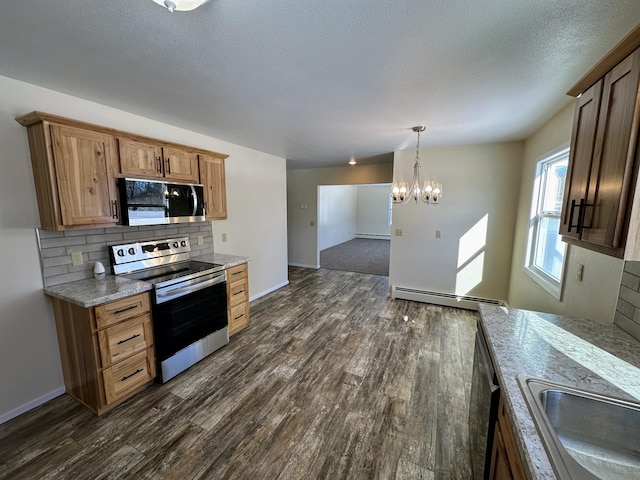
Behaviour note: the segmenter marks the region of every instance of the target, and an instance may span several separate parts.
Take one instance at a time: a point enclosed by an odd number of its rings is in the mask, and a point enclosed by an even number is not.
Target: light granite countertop
[[[147,282],[128,279],[119,276],[107,275],[102,279],[88,279],[47,287],[43,290],[45,294],[67,301],[85,308],[91,307],[129,296],[151,290],[153,286]],[[191,258],[195,260],[221,264],[228,268],[250,261],[248,257],[223,254],[213,254]]]
[[[486,335],[489,349],[496,371],[504,400],[527,473],[531,479],[556,479],[555,475],[541,441],[516,378],[518,374],[533,376],[585,390],[633,401],[640,401],[640,343],[615,325],[537,312],[485,305],[479,305],[480,325]]]
[[[128,279],[112,275],[107,275],[102,279],[88,279],[47,287],[44,290],[44,294],[61,299],[85,308],[91,307],[136,294],[151,290],[152,286],[150,283]]]
[[[239,256],[220,253],[216,253],[212,254],[193,257],[191,258],[194,260],[207,262],[221,264],[225,266],[225,268],[230,268],[237,265],[248,262],[250,259],[250,257]]]

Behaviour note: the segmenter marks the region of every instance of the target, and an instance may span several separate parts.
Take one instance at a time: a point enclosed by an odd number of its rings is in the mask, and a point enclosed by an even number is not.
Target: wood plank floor
[[[470,463],[467,418],[476,313],[387,298],[388,277],[320,269],[290,268],[290,285],[251,303],[251,326],[232,338],[230,344],[164,385],[155,385],[102,417],[96,417],[66,394],[0,426],[0,478],[7,479],[361,479],[470,479]]]

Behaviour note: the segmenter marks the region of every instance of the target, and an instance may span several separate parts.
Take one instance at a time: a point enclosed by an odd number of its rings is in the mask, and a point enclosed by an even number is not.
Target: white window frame
[[[541,156],[537,160],[533,191],[525,257],[524,271],[537,283],[559,301],[562,297],[569,247],[565,242],[565,246],[559,281],[535,264],[534,259],[539,223],[542,218],[560,218],[560,212],[548,212],[542,211],[543,197],[545,193],[546,181],[545,173],[549,165],[569,156],[569,141]]]

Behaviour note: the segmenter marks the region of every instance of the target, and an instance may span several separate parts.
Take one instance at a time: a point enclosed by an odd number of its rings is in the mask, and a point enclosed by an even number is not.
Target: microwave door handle
[[[193,211],[192,216],[196,216],[198,199],[196,194],[196,190],[194,186],[192,184],[191,186],[193,202]]]

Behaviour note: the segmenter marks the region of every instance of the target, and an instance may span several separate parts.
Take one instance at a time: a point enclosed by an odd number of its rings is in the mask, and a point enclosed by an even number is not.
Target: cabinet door
[[[585,220],[585,229],[582,234],[582,239],[594,244],[615,248],[623,247],[629,191],[634,170],[636,143],[635,135],[631,135],[634,129],[637,133],[639,116],[637,109],[638,82],[640,77],[640,50],[637,50],[618,65],[605,76],[604,81],[593,163],[590,176],[587,203],[594,206],[586,208],[592,212],[590,219]]]
[[[581,211],[580,202],[586,203],[587,192],[589,185],[589,179],[595,144],[596,132],[599,111],[602,86],[602,81],[599,81],[582,94],[576,101],[570,153],[569,167],[565,184],[564,202],[561,216],[560,235],[576,238],[580,238],[580,230],[577,226],[585,212],[584,207]]]
[[[200,176],[201,182],[204,186],[205,210],[207,220],[218,220],[227,218],[226,199],[226,185],[224,161],[224,157],[217,157],[210,155],[199,155],[199,160]]]
[[[162,178],[163,174],[163,168],[162,149],[158,145],[122,137],[118,137],[120,160],[120,170],[122,174],[138,176],[139,175]]]
[[[115,139],[110,135],[57,125],[51,125],[50,129],[62,222],[63,226],[118,224],[116,180],[117,160],[115,146]]]
[[[199,183],[198,161],[198,157],[196,153],[192,153],[187,151],[172,147],[163,147],[164,161],[164,169],[165,177],[169,179],[184,181],[190,183]]]

